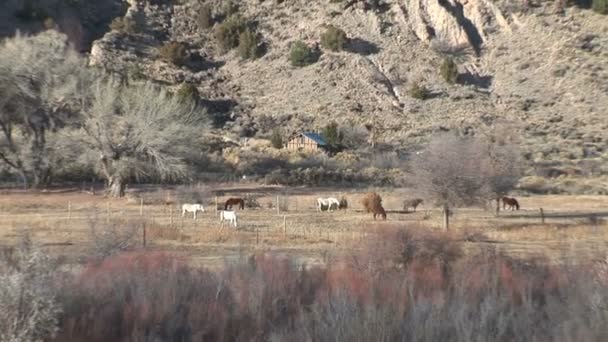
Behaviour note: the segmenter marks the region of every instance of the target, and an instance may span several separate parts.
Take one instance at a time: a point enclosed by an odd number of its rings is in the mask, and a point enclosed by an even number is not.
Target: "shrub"
[[[220,25],[217,28],[215,35],[217,41],[221,48],[225,51],[227,51],[236,47],[239,45],[239,40],[240,34],[244,32],[248,28],[244,19],[237,15],[232,15]]]
[[[140,227],[143,222],[133,221],[114,220],[106,222],[102,222],[99,217],[94,217],[89,222],[89,238],[93,245],[92,251],[95,256],[99,258],[104,258],[117,253],[131,249],[137,244],[137,240]]]
[[[344,49],[348,41],[346,33],[341,29],[330,25],[325,32],[321,35],[321,45],[326,49],[333,51],[340,51]]]
[[[293,45],[290,52],[290,60],[292,65],[298,67],[303,67],[315,63],[318,59],[318,54],[309,47],[302,41],[296,41]]]
[[[53,273],[57,270],[53,266],[48,256],[35,247],[27,235],[22,238],[20,246],[15,250],[5,252],[0,260],[0,341],[42,341],[54,336],[58,329],[58,317],[61,311],[56,299],[55,289],[53,285]]]
[[[443,61],[443,62],[440,68],[440,73],[444,80],[449,83],[452,84],[456,83],[458,78],[458,69],[456,64],[452,58],[448,58]]]
[[[259,52],[258,39],[256,34],[248,29],[247,28],[244,32],[240,33],[239,37],[238,52],[239,56],[243,59],[255,59],[259,57]]]
[[[199,28],[203,29],[207,29],[212,27],[214,23],[212,12],[212,10],[210,6],[206,4],[203,4],[199,9],[198,14],[196,20],[199,27]]]
[[[175,65],[180,66],[186,63],[187,59],[187,50],[185,44],[178,42],[172,41],[163,45],[159,50],[159,54],[162,59]]]
[[[183,83],[177,91],[176,94],[180,100],[185,101],[196,104],[200,98],[200,95],[198,90],[196,86],[190,83]]]
[[[430,94],[430,91],[423,85],[418,84],[420,83],[414,83],[408,91],[408,94],[413,98],[424,100],[428,98]]]
[[[334,152],[339,152],[342,148],[342,143],[343,137],[339,129],[338,125],[335,121],[331,121],[324,129],[322,135],[325,141]]]
[[[593,0],[592,5],[593,10],[601,14],[608,14],[608,0]]]
[[[124,17],[118,17],[113,20],[110,24],[110,29],[113,30],[117,31],[122,33],[131,34],[135,33],[137,31],[137,27],[136,23],[133,19]]]
[[[237,2],[233,0],[224,0],[223,7],[223,13],[228,17],[229,17],[238,13],[239,11],[239,6]]]
[[[271,141],[273,147],[277,149],[279,149],[283,148],[283,141],[282,136],[279,130],[278,129],[274,129],[272,132]]]

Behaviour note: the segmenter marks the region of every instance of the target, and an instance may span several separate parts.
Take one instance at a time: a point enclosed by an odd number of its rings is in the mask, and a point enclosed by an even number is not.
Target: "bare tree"
[[[33,245],[27,234],[18,248],[11,253],[6,253],[0,261],[0,341],[42,341],[54,336],[58,329],[58,317],[61,310],[55,299],[55,292],[52,281],[54,269],[48,257]]]
[[[75,119],[75,112],[71,106],[76,89],[81,88],[82,75],[87,72],[85,62],[68,44],[66,36],[51,30],[32,37],[18,35],[3,42],[0,46],[0,161],[19,174],[25,187],[29,185],[30,177],[34,186],[50,183],[53,165],[52,159],[57,155],[48,142],[55,132]]]
[[[423,196],[433,201],[443,209],[444,223],[444,228],[449,229],[450,208],[479,204],[506,192],[515,185],[518,175],[514,166],[514,154],[510,154],[508,149],[489,143],[486,139],[458,137],[452,134],[443,134],[434,138],[423,152],[414,158],[411,165],[414,183]]]
[[[188,152],[198,148],[198,142],[205,132],[204,115],[195,117],[192,104],[188,104],[164,90],[151,83],[127,85],[111,78],[97,80],[91,88],[90,96],[83,106],[81,128],[70,132],[71,141],[83,143],[79,147],[84,149],[80,159],[97,167],[98,172],[106,179],[109,194],[114,197],[120,197],[124,195],[126,185],[130,180],[151,179],[160,180],[185,178],[189,176],[189,168],[184,158]]]

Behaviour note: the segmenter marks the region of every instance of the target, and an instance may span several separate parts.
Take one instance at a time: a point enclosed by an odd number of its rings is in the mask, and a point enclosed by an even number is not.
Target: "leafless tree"
[[[84,60],[68,44],[66,36],[55,31],[51,30],[32,37],[18,35],[0,43],[0,162],[6,165],[20,176],[26,188],[32,180],[32,185],[37,186],[48,183],[52,174],[53,158],[57,158],[61,155],[52,146],[55,132],[75,119],[75,112],[71,106],[76,89],[82,86],[83,76],[87,71]]]
[[[126,85],[113,78],[99,79],[92,85],[90,96],[82,106],[82,122],[79,129],[68,132],[69,138],[83,149],[80,159],[97,167],[98,172],[106,179],[109,195],[116,197],[124,196],[126,183],[134,179],[180,179],[189,177],[189,168],[184,158],[190,151],[199,149],[200,138],[206,133],[204,115],[196,117],[192,105],[188,104],[155,85],[150,83]]]
[[[11,252],[5,253],[0,262],[0,341],[42,341],[54,336],[58,329],[58,318],[61,310],[55,299],[56,295],[52,280],[55,269],[47,256],[35,247],[27,235],[22,238],[21,245]]]
[[[444,217],[444,228],[449,229],[449,222],[450,208],[480,204],[509,190],[514,186],[518,178],[515,154],[509,148],[494,144],[483,138],[472,138],[461,137],[451,134],[443,134],[434,138],[423,152],[418,155],[412,160],[411,169],[413,181],[421,195],[434,202],[443,209]]]

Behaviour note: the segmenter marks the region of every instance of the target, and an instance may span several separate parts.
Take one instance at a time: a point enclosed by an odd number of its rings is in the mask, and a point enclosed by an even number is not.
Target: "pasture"
[[[424,202],[415,213],[403,211],[403,200],[415,196],[404,189],[372,189],[381,195],[388,217],[386,221],[374,221],[370,214],[363,212],[360,200],[366,192],[350,190],[218,185],[213,187],[143,188],[132,189],[126,198],[114,199],[73,189],[39,192],[6,191],[0,194],[0,243],[7,247],[17,242],[21,231],[26,230],[53,255],[60,256],[72,264],[88,258],[95,243],[91,227],[104,226],[135,230],[132,244],[152,250],[167,251],[188,257],[197,264],[212,267],[221,265],[223,261],[247,256],[253,252],[266,251],[288,254],[306,264],[324,264],[333,256],[349,254],[360,241],[388,226],[408,226],[423,230],[441,230],[441,212]],[[520,211],[501,211],[498,218],[490,208],[456,208],[451,219],[451,236],[463,245],[465,252],[491,248],[509,255],[527,258],[548,257],[551,263],[584,263],[604,258],[608,243],[608,196],[574,196],[546,195],[542,196],[516,196],[521,205]],[[243,210],[235,209],[238,216],[238,229],[220,222],[218,207],[223,208],[223,201],[232,197],[245,197],[248,206]],[[329,212],[318,212],[317,197],[347,197],[349,209]],[[182,203],[203,203],[206,211],[193,220],[191,212],[182,217]]]

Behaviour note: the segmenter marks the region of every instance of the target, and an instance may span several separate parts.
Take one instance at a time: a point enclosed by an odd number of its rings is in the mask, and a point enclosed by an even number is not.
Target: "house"
[[[319,133],[310,132],[306,132],[298,135],[290,140],[287,144],[287,149],[291,151],[317,151],[324,150],[328,145]]]

